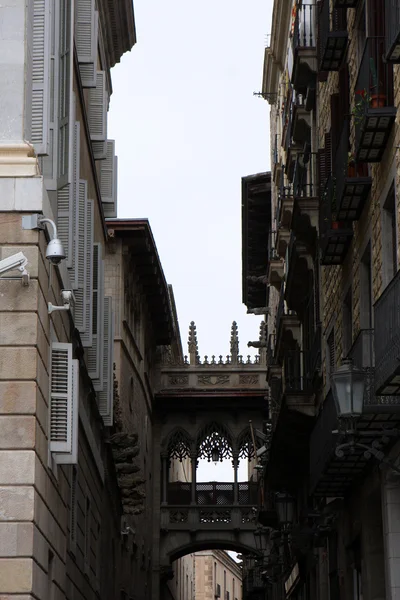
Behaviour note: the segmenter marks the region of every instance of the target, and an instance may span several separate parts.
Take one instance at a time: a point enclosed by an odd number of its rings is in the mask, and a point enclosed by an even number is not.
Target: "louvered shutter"
[[[85,87],[96,87],[97,74],[96,70],[97,62],[98,32],[98,14],[95,10],[95,4],[94,0],[76,0],[75,42],[77,50],[82,86]]]
[[[72,0],[60,0],[60,14],[59,61],[59,87],[58,158],[58,169],[59,187],[71,182],[72,178],[72,140],[74,133],[75,118],[74,113],[73,84],[73,4]]]
[[[325,169],[326,177],[328,178],[332,172],[332,138],[331,131],[327,133],[325,133]]]
[[[330,101],[331,115],[331,133],[332,161],[336,160],[335,159],[336,153],[340,137],[341,132],[341,128],[343,124],[339,122],[340,106],[340,94],[336,93],[331,95]]]
[[[72,394],[73,383],[72,378],[72,344],[65,343],[53,342],[51,347],[50,408],[50,424],[49,439],[51,452],[61,452],[70,453],[72,450]]]
[[[71,408],[71,415],[69,424],[71,444],[70,451],[55,454],[54,459],[57,464],[78,464],[78,442],[79,420],[79,360],[72,360],[72,385]]]
[[[59,50],[58,46],[59,42],[59,21],[60,17],[59,10],[59,2],[55,0],[51,0],[50,5],[50,44],[49,65],[50,77],[49,86],[50,90],[49,97],[49,118],[48,141],[48,155],[39,157],[39,161],[41,172],[45,180],[45,186],[47,190],[57,190],[58,164],[58,111],[59,89]]]
[[[37,154],[48,154],[49,113],[49,109],[50,83],[49,79],[50,37],[50,0],[33,0],[33,17],[32,48],[32,80],[31,113],[31,140],[34,145]]]
[[[85,285],[83,299],[84,304],[86,308],[84,310],[84,322],[81,333],[81,342],[84,347],[90,347],[92,344],[92,324],[93,320],[92,311],[93,267],[93,248],[94,226],[94,205],[93,201],[88,199],[86,205],[86,247],[85,270]]]
[[[112,301],[111,297],[104,297],[104,304],[103,339],[103,389],[98,392],[98,404],[100,414],[103,418],[104,425],[108,426],[112,426],[113,420],[113,337],[113,322]]]
[[[104,71],[97,71],[96,87],[89,90],[88,114],[88,118],[91,140],[100,141],[104,141],[107,136],[107,106],[108,102],[106,88],[106,75]]]
[[[88,348],[87,363],[89,376],[91,377],[94,387],[96,391],[102,389],[103,381],[103,365],[102,361],[103,351],[102,339],[103,335],[104,291],[104,263],[102,257],[102,251],[101,244],[95,243],[93,247],[93,278],[92,301],[92,345]]]
[[[107,141],[92,141],[92,146],[94,158],[96,160],[105,160],[107,157]]]
[[[100,184],[101,198],[102,200],[104,213],[106,217],[117,217],[117,158],[115,155],[115,140],[107,140],[107,150],[106,159],[101,164]]]
[[[71,261],[71,271],[70,275],[73,289],[78,289],[79,285],[78,277],[79,261],[79,241],[80,232],[84,234],[84,219],[85,211],[81,212],[80,189],[80,123],[75,121],[74,126],[72,161],[72,179],[71,183],[72,189],[71,194],[73,205],[72,211],[73,215],[73,219],[69,226],[72,228],[73,243]],[[83,232],[82,231],[82,225],[81,221],[83,221]]]
[[[75,290],[75,325],[80,332],[85,330],[86,323],[86,304],[85,300],[86,286],[86,262],[87,254],[86,250],[87,238],[87,209],[86,205],[87,201],[87,182],[84,180],[79,180],[78,209],[78,219],[76,228],[77,240],[77,253],[75,259],[75,281],[76,285]]]
[[[318,170],[319,192],[321,198],[322,196],[326,182],[326,168],[325,151],[324,149],[320,149],[319,151],[318,149]]]

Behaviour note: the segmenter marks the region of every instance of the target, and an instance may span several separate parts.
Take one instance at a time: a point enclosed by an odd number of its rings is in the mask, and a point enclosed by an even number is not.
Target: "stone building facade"
[[[110,70],[136,42],[132,1],[107,0],[31,0],[16,0],[0,6],[1,35],[0,210],[0,596],[24,598],[149,598],[151,534],[146,529],[146,495],[151,495],[151,462],[145,452],[151,452],[151,411],[148,407],[158,343],[170,343],[168,328],[154,318],[163,312],[167,323],[172,320],[168,291],[164,281],[157,291],[163,311],[142,295],[143,276],[125,268],[135,253],[130,244],[144,244],[149,257],[156,253],[148,223],[129,233],[134,240],[125,243],[127,254],[119,255],[124,237],[118,233],[106,249],[109,234],[104,217],[116,217],[117,162],[114,142],[107,139],[107,109],[112,90]],[[55,264],[47,259],[46,253],[61,242],[66,256]],[[113,276],[118,256],[121,260],[120,279]]]
[[[288,1],[274,1],[270,46],[264,52],[263,95],[271,106],[271,214],[268,222],[259,208],[255,206],[252,236],[256,234],[257,211],[272,242],[268,258],[262,262],[250,242],[248,250],[265,278],[269,312],[268,378],[271,392],[269,459],[264,472],[265,490],[258,520],[267,538],[266,559],[260,569],[258,592],[273,598],[397,598],[399,591],[398,535],[399,487],[396,472],[400,446],[396,432],[399,423],[398,366],[393,357],[398,353],[399,319],[399,134],[397,110],[400,99],[398,55],[399,24],[398,1],[372,0]],[[332,393],[331,376],[348,357],[364,374],[365,387],[363,411],[356,423],[351,454],[346,446],[336,453],[337,446],[351,439],[343,431]],[[292,511],[289,538],[279,520],[283,497]],[[277,290],[280,302],[275,302],[270,290]],[[384,438],[382,430],[393,430]]]

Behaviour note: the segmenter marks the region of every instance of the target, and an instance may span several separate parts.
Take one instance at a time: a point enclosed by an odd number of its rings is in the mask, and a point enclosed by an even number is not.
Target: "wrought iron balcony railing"
[[[375,377],[376,389],[378,393],[391,395],[400,394],[400,363],[399,359],[400,355],[400,270],[388,285],[375,304],[374,309],[375,337],[375,350],[376,368]]]
[[[386,35],[386,61],[394,63],[400,63],[400,0],[385,0],[385,9],[386,25],[385,29]]]
[[[307,367],[309,359],[308,352],[299,350],[285,353],[283,363],[283,372],[285,389],[285,393],[298,393],[311,391],[312,385],[312,379],[308,376]]]
[[[196,504],[199,506],[232,506],[234,503],[234,483],[226,482],[206,482],[202,483],[196,483]],[[189,482],[169,482],[167,488],[167,501],[168,505],[178,505],[180,506],[191,505],[191,490],[192,484]],[[257,482],[240,482],[238,485],[238,505],[243,506],[257,506],[258,502],[258,486]]]
[[[366,42],[359,69],[355,90],[355,95],[352,113],[355,125],[355,140],[356,160],[362,162],[379,162],[383,156],[396,115],[396,109],[393,104],[393,67],[385,62],[385,37],[369,37]]]
[[[359,219],[372,185],[372,178],[368,176],[368,166],[364,163],[357,163],[349,153],[350,124],[347,118],[343,125],[342,130],[336,152],[334,169],[334,173],[336,180],[336,213],[337,221],[350,221]]]
[[[243,590],[244,594],[248,597],[252,596],[254,592],[259,592],[265,589],[266,585],[262,577],[262,572],[266,569],[261,566],[257,566],[247,570],[245,577],[243,579]]]
[[[298,154],[296,159],[293,182],[293,194],[295,199],[302,198],[311,198],[317,196],[316,175],[316,153],[304,152]]]
[[[347,221],[337,221],[337,198],[336,181],[334,177],[329,177],[320,201],[320,242],[322,254],[321,257],[321,264],[328,265],[335,265],[342,264],[345,258],[353,236],[353,230],[351,224]]]
[[[315,85],[317,67],[316,54],[316,43],[317,39],[316,30],[316,4],[310,0],[302,2],[298,1],[296,5],[296,13],[292,41],[293,65],[291,77],[292,83],[297,91],[306,94],[307,88]]]
[[[342,63],[347,47],[348,34],[344,23],[345,19],[345,15],[342,9],[334,8],[331,15],[330,10],[330,0],[322,0],[319,5],[318,26],[319,26],[318,35],[319,71],[338,71]]]

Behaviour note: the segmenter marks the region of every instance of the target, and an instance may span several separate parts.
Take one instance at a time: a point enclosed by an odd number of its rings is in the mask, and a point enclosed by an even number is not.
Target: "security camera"
[[[16,254],[6,258],[0,261],[0,275],[12,270],[18,269],[21,273],[22,277],[22,281],[24,285],[29,285],[29,275],[25,268],[28,261],[25,255],[21,252]]]
[[[32,215],[24,215],[22,218],[22,225],[23,229],[44,229],[44,224],[47,223],[53,228],[53,233],[46,249],[46,258],[53,264],[59,264],[66,256],[61,240],[58,237],[57,228],[53,220],[42,216],[38,214],[34,214]]]

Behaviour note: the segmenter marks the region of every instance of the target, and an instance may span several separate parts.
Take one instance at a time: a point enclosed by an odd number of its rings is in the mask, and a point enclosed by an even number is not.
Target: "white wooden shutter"
[[[101,163],[100,184],[101,198],[102,200],[104,213],[106,217],[117,217],[117,158],[115,155],[115,140],[107,140],[106,159]]]
[[[85,300],[86,284],[86,260],[87,254],[86,250],[87,238],[87,182],[84,180],[79,180],[78,191],[78,219],[76,225],[77,245],[77,253],[75,259],[75,315],[74,317],[75,325],[80,332],[84,331],[86,324],[86,304]]]
[[[68,184],[57,191],[57,226],[58,234],[66,254],[66,265],[68,268],[72,268],[73,245],[73,226],[72,226],[74,217],[73,213],[74,201],[73,202],[74,189],[71,184]]]
[[[94,158],[96,160],[105,160],[107,157],[107,141],[92,141],[92,146]]]
[[[97,71],[96,87],[89,90],[89,95],[88,118],[91,140],[100,141],[104,141],[107,136],[107,107],[108,101],[106,89],[106,73],[103,71]]]
[[[113,344],[114,346],[112,301],[112,297],[104,297],[104,304],[103,337],[103,389],[98,392],[98,404],[100,414],[103,418],[104,425],[108,426],[112,426],[113,422]]]
[[[84,311],[84,321],[81,333],[81,342],[84,347],[90,347],[92,344],[92,331],[93,313],[92,309],[93,271],[93,249],[94,227],[94,205],[93,201],[88,199],[86,205],[86,246],[85,269],[85,283],[83,299],[85,308]]]
[[[72,344],[65,343],[53,342],[51,347],[50,408],[50,417],[49,440],[51,452],[63,452],[70,453],[72,449],[72,392],[73,385],[72,376]]]
[[[93,247],[93,278],[92,301],[92,345],[88,349],[87,359],[88,373],[92,380],[95,391],[101,390],[103,385],[103,365],[102,361],[103,353],[103,346],[102,342],[103,334],[104,294],[104,262],[102,258],[102,248],[100,243],[95,243]]]
[[[95,9],[95,4],[94,0],[76,0],[75,40],[81,77],[82,87],[96,87],[97,73],[98,24],[98,13]]]
[[[60,24],[59,69],[59,118],[58,125],[59,129],[58,148],[58,169],[59,187],[72,182],[72,140],[74,132],[74,127],[75,119],[74,115],[73,84],[73,0],[60,0]]]
[[[31,116],[31,140],[34,145],[37,154],[48,154],[49,111],[50,89],[49,71],[50,55],[50,0],[33,0],[33,33],[32,56],[32,93]]]
[[[72,180],[71,185],[73,189],[71,193],[73,205],[72,211],[73,217],[70,227],[72,228],[73,244],[71,262],[71,281],[73,289],[79,289],[79,253],[80,235],[82,232],[81,220],[83,220],[83,237],[84,235],[84,218],[85,212],[81,213],[81,208],[80,170],[80,122],[74,122],[74,133],[72,143]]]
[[[57,190],[58,164],[58,115],[59,85],[59,36],[59,32],[60,28],[59,23],[60,17],[59,4],[58,0],[50,0],[50,37],[49,60],[49,74],[50,78],[49,83],[49,107],[48,116],[49,120],[48,127],[48,155],[39,157],[39,161],[41,172],[45,180],[45,185],[47,190]]]
[[[69,421],[71,445],[70,451],[66,452],[56,453],[54,459],[57,464],[78,464],[78,443],[79,421],[79,360],[72,360],[72,387],[71,410],[71,417]]]

